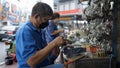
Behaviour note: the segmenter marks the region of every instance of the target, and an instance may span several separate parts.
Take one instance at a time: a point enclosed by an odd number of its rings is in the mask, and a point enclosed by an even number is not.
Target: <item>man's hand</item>
[[[59,46],[64,44],[65,42],[64,37],[60,36],[58,37],[51,42],[52,43],[56,44],[55,45],[55,46]]]
[[[64,29],[61,29],[60,32],[64,32]]]
[[[60,33],[64,32],[64,29],[59,29],[61,30],[56,30],[51,34],[52,36]]]

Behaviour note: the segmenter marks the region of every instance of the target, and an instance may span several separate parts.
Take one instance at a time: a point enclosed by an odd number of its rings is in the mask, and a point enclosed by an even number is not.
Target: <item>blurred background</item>
[[[117,68],[120,68],[119,63],[120,65],[120,45],[119,47],[120,41],[120,19],[120,0],[0,0],[0,68],[15,68],[17,67],[17,63],[12,64],[14,65],[8,66],[4,65],[5,63],[5,58],[8,54],[8,49],[11,47],[9,46],[15,44],[15,36],[16,32],[20,27],[24,25],[27,20],[29,20],[29,19],[31,15],[31,11],[34,4],[40,1],[43,2],[44,2],[50,5],[54,12],[56,12],[60,13],[60,18],[58,23],[62,24],[62,26],[64,29],[67,36],[66,38],[70,41],[72,41],[72,45],[71,43],[72,46],[78,45],[77,46],[85,47],[88,52],[90,47],[91,49],[90,53],[94,51],[95,54],[101,52],[99,53],[109,52],[109,55],[113,55],[117,63],[114,64],[117,65]],[[14,58],[15,50],[13,47],[12,54],[13,58]],[[98,56],[97,54],[97,57],[104,57],[102,56]],[[97,50],[92,50],[93,47],[93,49],[95,48]],[[108,53],[107,55],[104,56],[108,56]],[[86,68],[88,67],[83,67]]]

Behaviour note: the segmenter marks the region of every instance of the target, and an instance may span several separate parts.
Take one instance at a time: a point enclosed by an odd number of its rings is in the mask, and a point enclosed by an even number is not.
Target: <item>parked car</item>
[[[9,21],[2,21],[1,24],[3,26],[11,26],[13,24]]]
[[[0,30],[0,40],[2,40],[10,36],[15,36],[17,29],[18,31],[19,26],[3,26]]]

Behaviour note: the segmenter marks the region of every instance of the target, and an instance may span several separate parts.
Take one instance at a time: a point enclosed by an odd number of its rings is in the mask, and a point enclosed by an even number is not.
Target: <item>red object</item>
[[[69,61],[64,63],[64,65],[66,65],[74,62],[75,60],[70,59]]]
[[[13,60],[13,61],[17,62],[16,55],[15,53],[11,53],[10,55],[12,56]]]
[[[79,59],[83,58],[84,57],[86,56],[84,55],[80,55],[82,56],[77,56],[76,58],[70,59],[66,62],[64,62],[64,65],[67,65],[72,63]]]
[[[91,52],[94,53],[97,51],[97,46],[94,46],[90,47]]]
[[[60,13],[61,15],[66,14],[71,14],[76,13],[83,12],[83,10],[75,9],[71,10],[69,10],[61,11],[57,12]]]
[[[13,31],[8,31],[7,34],[13,34]]]

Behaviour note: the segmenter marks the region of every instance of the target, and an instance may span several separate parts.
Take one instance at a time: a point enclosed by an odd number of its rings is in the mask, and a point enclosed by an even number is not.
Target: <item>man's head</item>
[[[48,26],[49,22],[48,24],[48,21],[51,17],[53,15],[53,11],[49,5],[45,3],[39,2],[37,4],[36,3],[32,9],[31,19],[33,24],[34,25],[38,28],[46,28],[44,27]]]
[[[52,17],[51,18],[52,21],[53,19],[56,24],[59,20],[60,16],[60,14],[58,13],[53,13]]]

